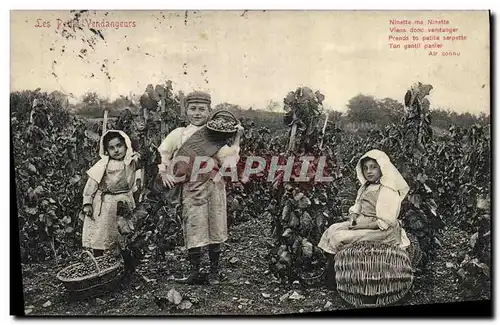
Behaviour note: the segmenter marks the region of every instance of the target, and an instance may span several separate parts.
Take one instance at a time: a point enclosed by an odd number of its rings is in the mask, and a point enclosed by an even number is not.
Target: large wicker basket
[[[335,266],[337,290],[340,296],[349,303],[357,307],[364,306],[379,306],[388,305],[396,302],[405,296],[411,288],[413,283],[413,272],[410,260],[406,252],[398,247],[386,244],[365,242],[360,242],[347,246],[335,255]]]
[[[419,242],[416,236],[410,233],[407,233],[407,236],[410,242],[410,246],[407,249],[409,258],[410,258],[411,263],[414,270],[418,267],[422,259],[422,255],[423,255]]]
[[[101,270],[98,263],[103,257],[94,258],[90,252],[86,251],[81,254],[86,254],[90,256],[93,261],[96,268],[96,272],[86,276],[71,278],[63,276],[64,273],[72,269],[82,265],[82,263],[77,263],[70,265],[58,272],[56,276],[58,280],[62,282],[69,296],[74,299],[82,299],[99,296],[115,289],[123,275],[123,264],[119,261],[110,267]]]

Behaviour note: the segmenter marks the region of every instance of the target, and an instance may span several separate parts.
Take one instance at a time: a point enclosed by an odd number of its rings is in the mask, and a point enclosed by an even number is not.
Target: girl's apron
[[[118,229],[117,210],[118,202],[123,202],[128,205],[132,211],[135,207],[135,202],[133,196],[133,186],[135,173],[134,168],[134,163],[126,167],[125,164],[110,160],[103,178],[98,190],[95,194],[93,201],[93,221],[89,218],[85,218],[82,234],[83,246],[97,249],[106,250],[112,248],[114,244],[118,241],[119,234]]]
[[[395,226],[385,230],[377,229],[357,229],[353,230],[349,229],[350,223],[349,221],[342,222],[331,225],[324,233],[318,245],[318,247],[331,254],[336,254],[342,246],[363,241],[367,241],[385,243],[395,245],[402,245],[402,230],[399,219]],[[368,221],[376,221],[376,208],[380,187],[375,190],[367,190],[366,187],[357,200],[361,207],[361,215],[357,218],[358,222]]]

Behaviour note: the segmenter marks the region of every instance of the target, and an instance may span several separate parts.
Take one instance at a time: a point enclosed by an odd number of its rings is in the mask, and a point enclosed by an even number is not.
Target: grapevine
[[[406,104],[405,116],[402,121],[365,133],[353,133],[329,119],[323,134],[326,112],[322,109],[323,95],[304,86],[286,95],[282,129],[276,130],[256,124],[253,120],[243,117],[239,120],[245,129],[242,139],[238,172],[240,176],[249,156],[265,157],[266,165],[264,171],[244,181],[227,183],[228,221],[230,227],[267,214],[271,216],[270,228],[274,241],[268,256],[269,267],[275,276],[284,280],[308,279],[320,273],[323,265],[322,253],[316,248],[320,237],[331,224],[344,220],[348,208],[354,201],[358,185],[355,173],[355,166],[359,158],[370,149],[380,149],[388,154],[411,188],[401,210],[403,228],[417,237],[428,261],[432,259],[445,231],[456,228],[466,232],[469,239],[467,251],[461,252],[456,272],[466,288],[483,287],[490,277],[491,217],[490,205],[491,183],[491,132],[488,126],[451,127],[446,135],[438,136],[431,132],[432,112],[427,96],[434,90],[425,84],[409,88],[410,99]],[[11,118],[17,209],[22,262],[41,262],[52,259],[59,260],[71,256],[81,249],[81,225],[78,218],[82,193],[86,180],[85,171],[97,161],[102,123],[74,116],[51,95],[37,91],[11,92]],[[179,208],[169,204],[160,191],[153,186],[160,158],[157,149],[168,132],[188,123],[181,107],[181,97],[174,93],[170,82],[159,85],[149,85],[141,98],[141,112],[138,117],[127,111],[115,121],[110,121],[107,127],[124,130],[132,139],[134,149],[140,152],[145,161],[143,191],[136,194],[137,209],[120,213],[133,221],[135,231],[127,237],[128,253],[136,260],[149,253],[157,261],[183,242]],[[326,156],[325,175],[333,176],[333,181],[324,183],[294,182],[292,178],[300,175],[301,162],[298,156]],[[291,182],[284,182],[283,172],[277,172],[272,183],[267,181],[270,161],[272,156],[279,156],[279,164],[285,164],[290,156],[295,156]],[[309,179],[314,176],[320,159],[310,161]],[[35,99],[42,104],[31,117]]]

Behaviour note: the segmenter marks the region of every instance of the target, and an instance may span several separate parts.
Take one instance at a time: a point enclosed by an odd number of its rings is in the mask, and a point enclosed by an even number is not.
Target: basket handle
[[[99,266],[95,258],[88,250],[84,250],[81,254],[80,256],[83,256],[85,254],[89,255],[93,261],[97,269],[97,273],[100,273],[101,271]]]

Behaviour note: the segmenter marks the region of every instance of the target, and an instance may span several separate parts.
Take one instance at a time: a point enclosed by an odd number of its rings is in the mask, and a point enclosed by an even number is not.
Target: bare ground
[[[348,304],[335,292],[322,287],[314,288],[307,288],[297,284],[282,284],[268,271],[266,241],[270,241],[269,220],[254,219],[236,226],[232,229],[228,243],[224,248],[222,265],[227,278],[217,286],[201,285],[191,286],[172,283],[171,276],[186,273],[188,265],[185,252],[180,248],[166,255],[164,261],[145,260],[138,268],[138,272],[122,283],[115,291],[100,297],[79,301],[71,301],[54,275],[66,264],[57,266],[53,263],[22,265],[25,307],[26,315],[216,315],[271,315],[339,310],[353,308]],[[456,229],[449,229],[442,239],[443,245],[436,254],[437,258],[431,262],[427,271],[417,275],[412,291],[397,305],[410,305],[485,299],[490,297],[466,296],[459,284],[455,269],[461,257],[460,253],[468,243],[465,234]],[[189,303],[180,310],[179,305],[164,303],[168,293],[173,287]],[[205,255],[204,266],[209,265]]]

